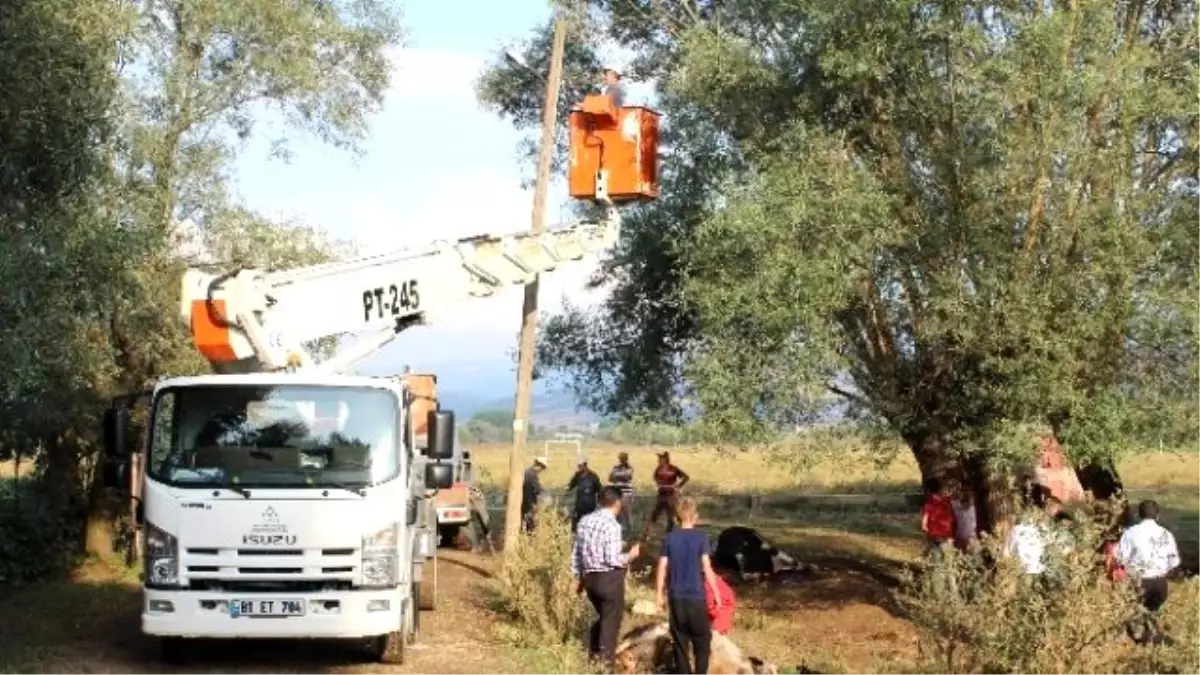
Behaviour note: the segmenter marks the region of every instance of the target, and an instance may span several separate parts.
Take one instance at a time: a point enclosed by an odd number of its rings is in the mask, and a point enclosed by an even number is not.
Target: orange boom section
[[[225,300],[215,299],[210,302],[206,300],[196,300],[191,303],[191,329],[195,345],[204,357],[212,363],[227,363],[237,361],[237,356],[232,345],[229,325],[222,320],[226,317]]]
[[[659,194],[658,155],[659,113],[647,107],[635,106],[614,107],[610,96],[599,94],[587,96],[581,105],[570,113],[570,147],[569,188],[572,198],[593,199],[606,196],[614,202],[657,198]]]

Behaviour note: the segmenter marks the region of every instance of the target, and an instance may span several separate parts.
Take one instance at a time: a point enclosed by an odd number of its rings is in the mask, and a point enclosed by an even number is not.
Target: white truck
[[[397,664],[418,634],[419,608],[432,609],[436,602],[437,520],[433,497],[453,483],[454,415],[446,410],[427,410],[423,443],[414,443],[413,393],[402,378],[353,376],[342,373],[405,329],[475,297],[485,297],[613,245],[620,225],[617,209],[609,202],[606,220],[532,234],[479,237],[417,250],[275,272],[245,270],[217,276],[192,269],[183,277],[181,313],[216,374],[165,379],[149,391],[116,400],[105,416],[105,483],[128,491],[141,532],[144,575],[143,632],[160,637],[165,659],[182,659],[190,638],[370,638],[375,659]],[[375,329],[368,339],[319,363],[303,347],[311,340]],[[132,401],[147,400],[146,434],[134,449],[130,430]]]
[[[404,380],[343,374],[408,327],[429,322],[472,298],[486,297],[614,245],[620,228],[619,202],[658,197],[658,114],[644,107],[618,107],[600,95],[588,97],[570,117],[569,193],[603,205],[603,219],[536,234],[483,236],[396,253],[279,271],[237,270],[217,275],[191,269],[183,277],[181,315],[216,374],[164,379],[151,390],[117,399],[105,414],[104,484],[128,490],[133,518],[141,529],[144,601],[142,631],[161,638],[165,658],[178,659],[189,638],[369,638],[377,660],[397,664],[418,633],[419,609],[436,605],[436,492],[454,483],[454,415],[427,407],[424,443],[415,443],[414,393]],[[369,336],[319,363],[305,347],[314,340],[367,332]],[[144,398],[148,403],[144,437],[137,448],[130,447],[130,405]]]

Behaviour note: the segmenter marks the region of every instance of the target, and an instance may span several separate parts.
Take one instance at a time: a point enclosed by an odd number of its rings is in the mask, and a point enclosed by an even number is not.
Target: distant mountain
[[[415,372],[434,372],[438,377],[440,399],[443,407],[454,411],[458,420],[468,420],[477,412],[484,410],[511,410],[514,405],[516,381],[515,367],[510,361],[501,359],[472,361],[464,359],[433,361],[412,365]],[[589,410],[577,410],[572,394],[543,380],[534,381],[532,422],[536,426],[553,428],[562,425],[572,428],[585,427],[601,418]],[[386,363],[369,365],[359,370],[365,375],[386,375],[395,374],[396,367]]]

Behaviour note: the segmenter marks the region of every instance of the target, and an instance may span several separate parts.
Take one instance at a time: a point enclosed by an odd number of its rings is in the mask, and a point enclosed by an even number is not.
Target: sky
[[[273,218],[299,220],[325,229],[335,237],[355,241],[363,254],[387,252],[436,240],[528,230],[531,221],[532,191],[522,189],[519,182],[533,170],[519,162],[517,146],[523,134],[477,103],[474,84],[479,74],[498,51],[524,38],[551,15],[547,0],[506,0],[502,2],[473,2],[467,17],[462,3],[410,0],[403,5],[407,44],[394,52],[392,80],[383,111],[373,118],[372,130],[360,159],[307,138],[293,142],[291,160],[271,159],[265,144],[250,146],[237,163],[237,189],[246,204]],[[365,372],[389,371],[409,364],[416,370],[436,369],[448,363],[510,369],[520,323],[522,295],[518,287],[492,298],[468,301],[434,325],[410,329],[361,366]],[[575,304],[594,304],[601,294],[584,290],[584,283],[595,267],[595,262],[579,262],[542,277],[540,307],[553,312],[566,296]],[[565,181],[557,180],[549,195],[546,222],[551,226],[569,219]]]

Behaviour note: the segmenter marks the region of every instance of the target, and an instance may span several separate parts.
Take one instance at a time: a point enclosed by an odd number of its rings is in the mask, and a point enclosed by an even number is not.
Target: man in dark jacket
[[[572,517],[572,532],[576,528],[580,519],[596,509],[600,492],[603,487],[599,476],[587,466],[587,461],[582,461],[578,466],[577,472],[573,475],[568,484],[567,489],[575,491],[575,506]]]
[[[524,531],[531,532],[534,526],[534,510],[542,494],[542,487],[540,481],[540,473],[546,469],[549,460],[544,456],[535,457],[533,465],[525,472],[524,476],[521,509],[522,522]]]

